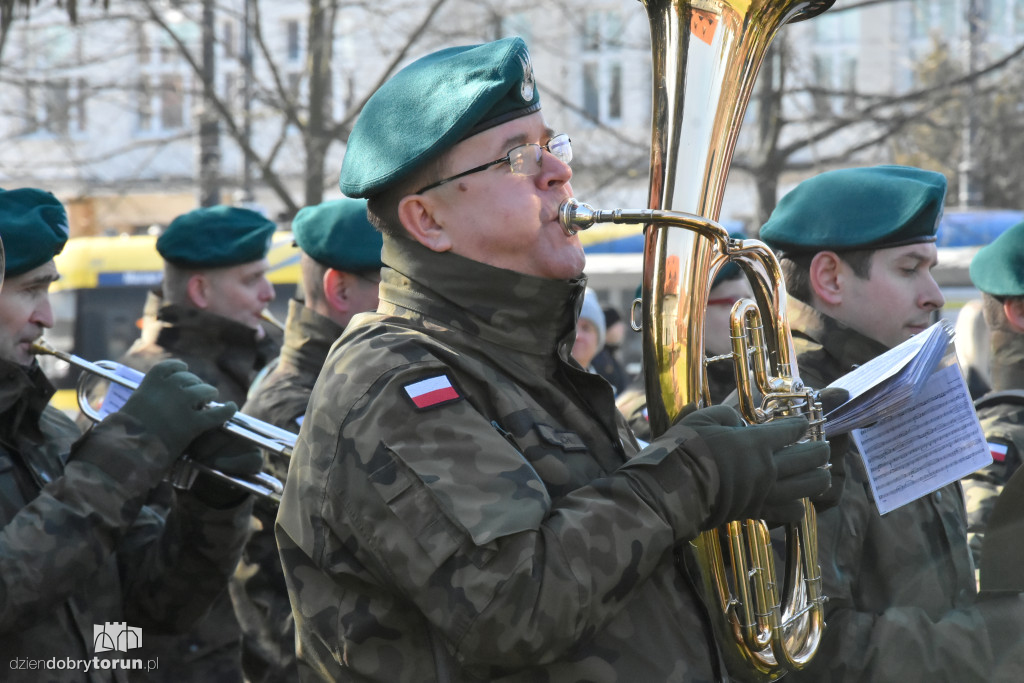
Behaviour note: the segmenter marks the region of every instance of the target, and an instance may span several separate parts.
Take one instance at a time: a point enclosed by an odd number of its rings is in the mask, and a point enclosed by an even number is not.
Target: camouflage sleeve
[[[709,492],[717,491],[717,476],[707,461],[670,439],[659,439],[618,470],[570,492],[554,502],[532,464],[466,399],[420,410],[403,393],[403,387],[426,371],[420,367],[384,378],[347,411],[338,411],[340,382],[318,390],[302,430],[278,518],[278,536],[297,621],[321,632],[316,636],[338,661],[347,656],[337,630],[347,614],[376,609],[375,622],[384,626],[396,615],[388,612],[407,599],[452,643],[462,663],[517,667],[553,661],[613,617],[680,541],[693,538],[710,512]],[[352,588],[357,565],[395,597],[369,602]]]
[[[203,614],[218,591],[223,589],[239,555],[247,525],[249,504],[230,511],[212,511],[192,501],[186,514],[173,514],[169,526],[143,502],[161,476],[167,455],[161,442],[146,435],[135,421],[117,413],[103,421],[74,445],[63,475],[49,484],[0,530],[0,632],[59,604],[77,591],[117,552],[125,590],[125,605],[142,623],[177,628]]]
[[[933,513],[894,525],[872,524],[880,519],[862,482],[863,472],[848,460],[847,469],[858,474],[848,477],[841,505],[823,512],[818,518],[819,559],[822,570],[827,622],[822,645],[807,670],[790,674],[795,681],[829,681],[833,683],[888,682],[935,680],[1008,680],[991,676],[1009,650],[1000,645],[990,615],[973,599],[974,591],[965,588],[954,594],[953,578],[944,577],[946,585],[939,587],[903,563],[903,555],[919,542],[937,543]],[[880,594],[899,592],[900,605],[865,604],[865,594],[873,595],[872,584],[897,588],[881,588]],[[1011,631],[1019,633],[1024,607],[1015,596],[1001,605],[1017,624]],[[859,458],[854,451],[849,458]]]
[[[124,581],[126,619],[167,630],[182,631],[204,614],[217,596],[225,590],[241,555],[247,537],[253,502],[250,496],[240,505],[227,509],[212,509],[186,493],[175,495],[175,502],[165,523],[147,507],[120,547],[118,557]],[[159,534],[159,543],[154,543],[154,534]]]
[[[147,492],[159,477],[135,460],[137,454],[163,447],[144,434],[133,420],[112,415],[76,443],[62,476],[47,484],[34,499],[16,513],[0,532],[0,631],[12,628],[21,620],[59,604],[79,588],[108,560],[139,515]]]
[[[987,476],[985,468],[963,479],[961,483],[964,491],[968,523],[968,541],[973,560],[976,567],[980,567],[981,555],[985,532],[991,512],[1004,485],[991,476]]]

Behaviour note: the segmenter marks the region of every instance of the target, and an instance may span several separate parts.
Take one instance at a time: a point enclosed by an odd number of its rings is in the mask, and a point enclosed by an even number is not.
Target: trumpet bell
[[[144,374],[132,368],[110,361],[90,362],[75,355],[58,350],[40,338],[31,345],[34,353],[54,356],[84,371],[80,377],[77,389],[79,409],[84,417],[97,423],[121,407],[134,390],[138,388]],[[251,478],[235,477],[208,467],[186,456],[182,457],[170,474],[171,483],[180,488],[190,486],[200,471],[275,504],[279,504],[283,488],[282,482],[264,472]],[[289,458],[298,437],[293,433],[240,413],[236,413],[222,428],[264,449]]]

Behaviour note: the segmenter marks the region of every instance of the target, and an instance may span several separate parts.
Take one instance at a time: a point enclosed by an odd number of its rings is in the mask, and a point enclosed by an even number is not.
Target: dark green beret
[[[348,272],[366,271],[381,268],[382,234],[372,226],[367,218],[366,200],[346,198],[322,203],[314,206],[305,207],[298,212],[292,222],[292,230],[296,244],[313,259],[327,267]]]
[[[368,197],[401,180],[443,151],[460,141],[489,128],[539,110],[540,103],[528,50],[522,38],[512,37],[485,44],[444,49],[421,58],[403,69],[378,89],[366,103],[349,137],[340,177],[340,189],[348,197]]]
[[[57,254],[61,252],[69,236],[68,218],[64,208],[53,194],[39,189],[22,188],[11,190],[0,189],[0,234],[6,254],[6,277],[13,277],[26,273],[50,261]]]
[[[773,249],[789,253],[887,248],[920,242],[935,241],[935,234],[943,211],[947,182],[943,174],[905,166],[877,166],[829,171],[803,181],[780,201],[760,233],[760,238]]]
[[[157,240],[156,247],[161,256],[170,263],[180,267],[194,269],[227,267],[264,259],[268,252],[275,224],[264,216],[252,210],[229,206],[220,205],[196,209],[175,218]]]
[[[1024,296],[1024,223],[1019,223],[1005,231],[989,244],[979,250],[972,260],[969,271],[971,280],[980,291],[996,296]]]

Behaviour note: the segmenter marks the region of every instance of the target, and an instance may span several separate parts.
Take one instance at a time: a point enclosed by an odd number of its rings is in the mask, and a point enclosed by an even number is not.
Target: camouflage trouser
[[[274,513],[257,509],[255,514],[261,526],[254,531],[229,586],[231,597],[242,632],[242,668],[248,683],[267,683],[299,680],[295,652],[294,621],[273,533]]]

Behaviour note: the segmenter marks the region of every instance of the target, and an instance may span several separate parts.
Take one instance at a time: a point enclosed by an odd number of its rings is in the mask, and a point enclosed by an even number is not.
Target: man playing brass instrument
[[[545,123],[526,45],[517,37],[481,45],[450,48],[423,57],[399,72],[368,100],[349,139],[341,176],[342,192],[369,200],[369,218],[384,234],[379,310],[356,317],[331,351],[311,398],[295,451],[277,523],[277,536],[296,623],[298,654],[304,679],[418,682],[431,681],[708,681],[724,679],[718,650],[686,569],[687,541],[727,520],[764,516],[785,521],[803,514],[798,498],[823,493],[829,486],[827,443],[794,444],[808,426],[801,416],[745,428],[734,410],[721,406],[693,412],[641,450],[615,406],[611,385],[569,358],[585,286],[583,248],[558,223],[558,207],[571,193],[571,142]]]
[[[145,370],[163,358],[182,359],[196,375],[217,388],[223,398],[242,405],[255,374],[277,353],[277,344],[266,335],[261,325],[261,315],[275,294],[266,274],[269,267],[266,257],[276,224],[255,211],[229,206],[202,207],[176,217],[158,239],[156,247],[164,261],[164,278],[160,291],[151,292],[146,304],[141,335],[120,361],[133,368]],[[166,639],[162,646],[167,661],[175,663],[150,674],[151,681],[201,680],[222,683],[241,683],[241,631],[228,595],[222,595],[192,633]]]
[[[122,360],[127,364],[143,370],[161,359],[171,357],[184,360],[194,372],[219,390],[223,398],[242,405],[254,376],[278,351],[277,344],[267,336],[261,324],[262,314],[276,294],[266,275],[269,265],[266,258],[276,224],[255,211],[231,206],[216,206],[196,209],[175,218],[157,240],[157,249],[164,261],[164,278],[160,290],[152,292],[146,302],[142,333]]]
[[[61,204],[48,192],[26,188],[0,191],[0,235],[6,248],[7,278],[0,293],[0,370],[4,376],[0,397],[0,660],[10,667],[1,675],[4,681],[39,681],[44,661],[59,661],[66,666],[45,672],[47,681],[124,680],[113,662],[95,663],[98,659],[143,659],[157,667],[164,665],[148,647],[151,634],[186,630],[224,590],[244,545],[251,506],[248,496],[225,498],[223,485],[201,474],[193,491],[177,493],[165,518],[144,504],[149,494],[185,449],[199,461],[215,466],[222,442],[216,429],[236,412],[233,404],[203,409],[218,393],[174,359],[155,365],[120,411],[103,420],[84,435],[61,411],[47,405],[53,390],[32,353],[31,343],[54,324],[48,288],[59,276],[53,259],[68,239],[67,216]],[[97,645],[94,629],[106,624],[142,628],[142,646],[123,652]],[[88,670],[77,664],[87,660],[94,667]]]
[[[819,553],[826,604],[827,627],[821,647],[808,669],[789,673],[787,680],[812,682],[1021,681],[1021,651],[1015,651],[1024,620],[1024,605],[1015,594],[979,599],[966,537],[966,518],[961,487],[956,482],[881,517],[872,500],[864,467],[851,439],[846,466],[846,481],[840,504],[818,516]],[[937,263],[935,235],[946,192],[946,180],[941,174],[908,167],[884,166],[830,171],[803,182],[783,198],[759,234],[766,243],[780,253],[790,295],[789,314],[802,377],[812,386],[823,386],[928,327],[944,299],[930,271]]]

